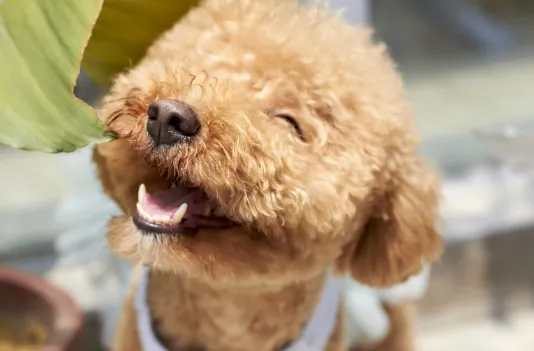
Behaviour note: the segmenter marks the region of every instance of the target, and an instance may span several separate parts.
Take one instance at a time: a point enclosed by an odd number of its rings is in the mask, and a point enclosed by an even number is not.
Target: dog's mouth
[[[226,217],[218,215],[218,208],[215,202],[210,200],[204,191],[198,187],[192,187],[179,183],[175,183],[168,189],[159,191],[152,194],[147,193],[145,186],[141,185],[139,189],[138,196],[137,210],[133,218],[134,223],[141,232],[148,234],[170,234],[177,235],[182,234],[189,235],[193,235],[202,229],[213,229],[234,227],[234,223]]]

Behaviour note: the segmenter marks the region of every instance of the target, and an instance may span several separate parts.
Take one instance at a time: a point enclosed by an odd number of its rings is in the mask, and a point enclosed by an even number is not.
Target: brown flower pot
[[[0,267],[0,316],[5,315],[11,318],[29,318],[45,328],[47,339],[41,350],[46,351],[76,351],[76,344],[82,328],[83,319],[81,311],[66,293],[37,276],[5,267]]]

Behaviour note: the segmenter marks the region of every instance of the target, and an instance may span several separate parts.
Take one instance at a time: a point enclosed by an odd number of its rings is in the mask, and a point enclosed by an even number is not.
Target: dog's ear
[[[403,166],[396,169],[388,181],[388,185],[378,194],[372,213],[360,235],[351,246],[351,256],[347,257],[350,270],[354,278],[362,283],[379,287],[387,287],[404,281],[421,270],[425,263],[429,263],[438,258],[442,251],[442,238],[436,228],[438,218],[439,184],[436,174],[419,159],[415,157],[411,157],[403,161]]]

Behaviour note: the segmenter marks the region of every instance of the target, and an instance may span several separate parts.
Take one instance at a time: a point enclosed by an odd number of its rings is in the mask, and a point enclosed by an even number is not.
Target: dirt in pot
[[[33,351],[40,350],[46,341],[47,337],[47,333],[45,327],[40,323],[30,318],[25,318],[5,316],[0,315],[0,351]]]

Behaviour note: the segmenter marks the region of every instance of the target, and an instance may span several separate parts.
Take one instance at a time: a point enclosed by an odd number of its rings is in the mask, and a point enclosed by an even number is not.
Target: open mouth
[[[139,230],[148,234],[178,234],[192,235],[196,233],[201,229],[207,229],[228,228],[234,226],[233,222],[227,218],[216,215],[217,205],[208,198],[201,188],[188,186],[180,183],[175,183],[168,189],[156,192],[152,194],[147,193],[146,188],[143,184],[139,187],[138,196],[137,211],[133,217],[133,221]]]

